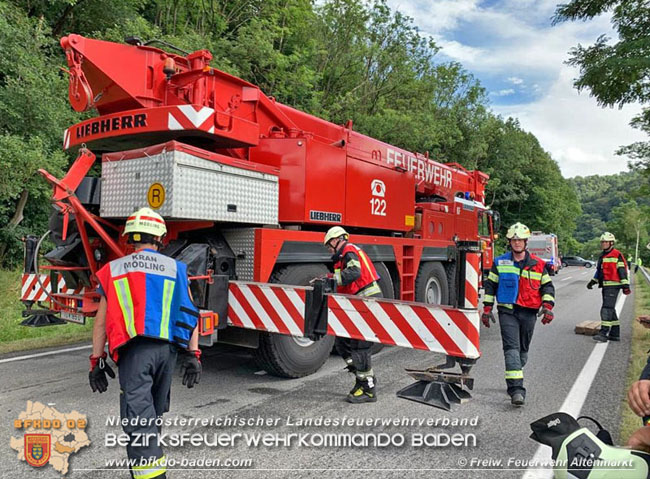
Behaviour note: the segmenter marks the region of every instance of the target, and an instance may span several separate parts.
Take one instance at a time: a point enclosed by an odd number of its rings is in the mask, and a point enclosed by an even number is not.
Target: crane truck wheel
[[[415,284],[415,297],[416,301],[431,304],[440,304],[444,305],[449,304],[449,285],[444,266],[438,262],[424,262],[420,264]]]
[[[457,271],[457,264],[454,262],[450,262],[445,264],[445,270],[447,275],[448,281],[448,301],[449,302],[445,303],[455,307],[457,300],[457,287],[456,283]]]
[[[332,349],[335,338],[331,336],[326,336],[315,342],[306,338],[270,333],[260,333],[259,347],[256,351],[256,359],[259,365],[270,374],[288,378],[296,378],[309,375],[319,370],[328,358]],[[298,264],[284,267],[276,271],[268,282],[275,283],[305,286],[313,278],[327,274],[329,270],[322,264]]]

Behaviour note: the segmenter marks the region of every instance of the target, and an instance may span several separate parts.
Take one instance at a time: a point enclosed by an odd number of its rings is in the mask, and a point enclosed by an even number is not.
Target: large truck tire
[[[457,262],[450,262],[445,264],[445,268],[446,274],[448,281],[448,302],[447,304],[455,307],[456,306],[458,294],[456,281],[457,275]]]
[[[289,378],[297,378],[309,375],[319,370],[328,358],[333,347],[335,338],[331,336],[326,336],[315,342],[304,338],[272,333],[260,333],[259,347],[256,351],[256,360],[263,369],[272,375]],[[277,283],[303,286],[308,285],[311,279],[328,273],[327,267],[320,264],[302,264],[286,266],[273,273],[270,283]]]
[[[415,297],[416,301],[429,304],[438,304],[445,305],[449,304],[449,281],[443,265],[439,262],[423,262],[420,265],[415,284]]]
[[[390,299],[395,299],[395,293],[393,281],[389,271],[385,264],[382,262],[378,262],[374,264],[375,268],[380,277],[378,284],[382,292],[383,298]]]

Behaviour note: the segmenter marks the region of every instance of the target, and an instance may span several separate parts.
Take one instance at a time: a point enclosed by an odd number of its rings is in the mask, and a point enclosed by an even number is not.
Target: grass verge
[[[635,275],[635,307],[633,324],[632,329],[632,339],[625,393],[622,398],[622,416],[620,434],[621,444],[625,444],[632,433],[642,425],[641,419],[632,412],[627,403],[627,391],[632,383],[638,379],[646,363],[647,357],[647,352],[650,347],[650,330],[645,328],[635,320],[640,315],[650,315],[650,287],[644,276],[640,272]]]
[[[24,319],[21,315],[24,307],[20,301],[21,285],[21,271],[0,270],[0,354],[19,351],[51,347],[90,340],[92,333],[92,320],[88,321],[86,325],[69,324],[43,327],[38,328],[21,326],[20,322]]]

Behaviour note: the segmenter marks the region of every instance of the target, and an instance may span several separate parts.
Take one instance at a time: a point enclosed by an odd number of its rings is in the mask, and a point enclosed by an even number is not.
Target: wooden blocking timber
[[[600,321],[585,321],[578,323],[575,327],[575,333],[580,334],[592,336],[596,335],[600,330]]]

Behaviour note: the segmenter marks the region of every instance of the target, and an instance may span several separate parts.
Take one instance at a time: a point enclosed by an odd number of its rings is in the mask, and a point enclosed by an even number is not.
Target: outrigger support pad
[[[452,373],[442,371],[436,368],[432,368],[425,370],[415,370],[407,369],[406,373],[419,381],[398,391],[397,396],[401,398],[418,402],[449,411],[451,410],[451,404],[463,404],[471,399],[471,394],[463,388],[473,390],[474,380],[465,374]]]
[[[22,312],[22,316],[26,318],[20,323],[22,326],[37,327],[66,324],[66,321],[59,318],[49,310],[37,310],[27,309]]]

